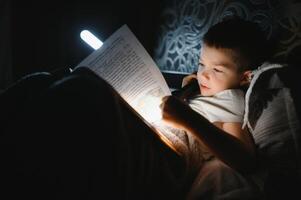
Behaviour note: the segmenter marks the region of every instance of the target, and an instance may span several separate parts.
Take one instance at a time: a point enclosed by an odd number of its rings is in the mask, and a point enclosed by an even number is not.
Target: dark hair
[[[232,50],[232,55],[234,60],[238,66],[240,70],[255,69],[265,61],[267,60],[270,55],[269,45],[264,33],[257,24],[252,22],[241,19],[237,17],[232,17],[234,18],[227,19],[216,24],[211,27],[204,36],[203,41],[207,46],[218,48],[224,48]]]

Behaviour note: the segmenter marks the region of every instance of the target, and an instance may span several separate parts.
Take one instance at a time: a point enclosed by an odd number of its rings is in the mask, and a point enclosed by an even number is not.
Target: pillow
[[[298,169],[300,174],[300,151],[299,147],[300,143],[300,126],[297,114],[294,100],[292,97],[291,89],[282,78],[284,72],[289,66],[278,64],[265,63],[253,72],[253,78],[247,91],[245,101],[246,105],[244,117],[244,122],[243,126],[248,126],[248,127],[254,138],[260,163],[264,165],[269,171],[285,173],[285,172],[298,171]],[[285,76],[290,76],[287,72]]]

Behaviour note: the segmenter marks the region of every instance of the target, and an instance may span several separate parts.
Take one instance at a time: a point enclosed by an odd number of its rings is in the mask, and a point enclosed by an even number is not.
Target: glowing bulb
[[[102,46],[103,42],[101,41],[96,37],[89,31],[87,30],[83,30],[82,32],[81,30],[80,36],[82,40],[83,40],[94,49],[96,50],[98,49]]]

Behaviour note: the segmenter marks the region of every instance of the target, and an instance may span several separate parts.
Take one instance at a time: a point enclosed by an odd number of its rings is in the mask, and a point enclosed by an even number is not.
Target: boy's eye
[[[216,72],[222,72],[222,71],[216,68],[212,69]]]

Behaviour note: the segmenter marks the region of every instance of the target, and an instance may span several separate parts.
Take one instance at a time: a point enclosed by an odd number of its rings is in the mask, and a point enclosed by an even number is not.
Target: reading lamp
[[[83,30],[82,32],[81,30],[80,36],[82,40],[83,40],[90,46],[95,50],[99,49],[102,46],[103,42],[101,41],[89,31],[87,30]]]

